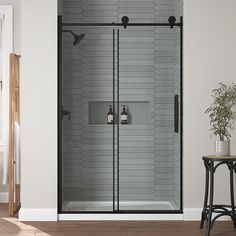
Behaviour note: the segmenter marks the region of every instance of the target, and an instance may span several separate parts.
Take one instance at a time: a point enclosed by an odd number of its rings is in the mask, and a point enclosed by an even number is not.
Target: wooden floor
[[[7,206],[4,204],[0,204],[0,236],[72,236],[205,236],[205,229],[199,229],[199,222],[168,221],[135,221],[86,221],[82,221],[46,222],[20,222],[15,218],[8,217],[7,210]],[[231,222],[216,222],[210,236],[236,236],[236,231],[233,227]]]

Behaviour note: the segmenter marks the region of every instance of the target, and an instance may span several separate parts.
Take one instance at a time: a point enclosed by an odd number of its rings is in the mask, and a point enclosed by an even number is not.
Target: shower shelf
[[[150,123],[150,119],[149,115],[150,115],[149,101],[120,101],[120,105],[119,114],[121,113],[122,109],[121,110],[121,105],[125,105],[127,106],[128,118],[128,124],[120,124],[120,128],[121,127],[136,125],[149,125]],[[107,118],[106,116],[108,111],[109,105],[111,105],[114,103],[111,101],[89,101],[88,106],[88,119],[89,125],[109,125],[105,122],[107,122]]]

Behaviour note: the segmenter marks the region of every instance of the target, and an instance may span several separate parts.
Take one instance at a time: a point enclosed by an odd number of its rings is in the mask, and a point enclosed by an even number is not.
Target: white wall
[[[56,214],[57,202],[57,0],[22,0],[21,3],[21,63],[21,116],[22,138],[22,190],[21,194],[22,204],[21,216],[25,216],[28,209],[37,208],[50,210],[53,218]],[[40,217],[44,217],[42,212]]]
[[[20,1],[18,0],[0,0],[0,5],[12,5],[13,7],[14,29],[14,46],[13,44],[14,51],[15,53],[20,54],[20,31],[21,27],[20,20],[21,22],[20,15]],[[7,191],[7,187],[5,184],[3,187],[2,182],[2,174],[0,174],[0,201],[5,201],[6,199],[5,191],[6,193]],[[2,173],[3,169],[3,155],[4,154],[0,153],[0,173]]]
[[[184,208],[201,208],[203,200],[204,176],[204,169],[201,156],[212,153],[213,149],[213,141],[209,137],[209,119],[204,113],[211,101],[210,91],[216,87],[219,81],[228,82],[236,80],[235,60],[236,50],[236,31],[234,30],[236,18],[235,12],[236,8],[236,0],[185,0],[184,3]],[[222,172],[217,176],[218,187],[215,194],[216,201],[227,201],[229,192],[228,188],[228,173]],[[236,142],[235,132],[233,132],[232,145],[232,153],[236,153],[235,141]]]
[[[21,36],[20,38],[21,32],[21,16],[20,12],[21,6],[21,1],[19,0],[0,0],[0,5],[11,5],[13,6],[13,10],[14,26],[14,52],[18,54],[20,54],[20,47],[21,41],[20,43]]]

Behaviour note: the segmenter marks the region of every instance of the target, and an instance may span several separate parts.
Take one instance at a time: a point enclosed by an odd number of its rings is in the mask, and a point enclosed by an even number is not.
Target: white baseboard
[[[21,208],[19,212],[19,220],[22,221],[57,221],[58,219],[57,209],[55,208]]]
[[[115,220],[119,221],[123,220],[142,221],[169,220],[200,221],[202,209],[200,208],[184,208],[184,214],[114,214],[75,214],[57,214],[57,208],[21,208],[19,214],[19,221],[42,221],[73,220],[81,220],[79,221],[88,220],[99,220],[97,221],[104,220]],[[218,221],[225,220],[230,220],[230,217],[222,217],[218,219]]]
[[[8,203],[8,193],[6,192],[0,192],[0,203]]]
[[[121,220],[147,221],[164,220],[168,220],[166,221],[173,220],[196,221],[200,221],[201,217],[202,208],[185,208],[184,210],[184,214],[59,214],[58,219],[61,220],[81,220],[79,221],[88,220],[106,220],[116,220],[120,221]],[[225,216],[227,217],[222,217],[217,220],[219,221],[231,220],[230,217]],[[214,218],[214,213],[213,216]]]
[[[184,221],[200,221],[201,217],[201,215],[202,209],[200,208],[185,208],[184,211]]]

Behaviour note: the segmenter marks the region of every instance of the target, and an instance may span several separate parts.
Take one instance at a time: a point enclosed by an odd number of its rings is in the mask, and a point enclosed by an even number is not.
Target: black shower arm
[[[66,32],[71,33],[75,38],[76,35],[72,32],[74,31],[68,30],[62,30],[62,32]]]

